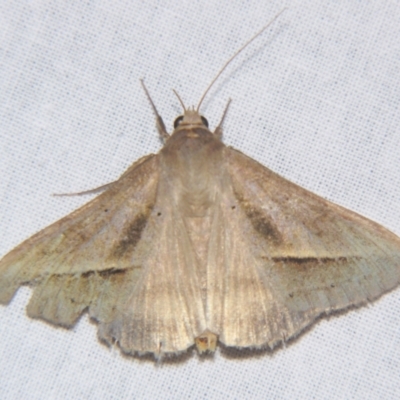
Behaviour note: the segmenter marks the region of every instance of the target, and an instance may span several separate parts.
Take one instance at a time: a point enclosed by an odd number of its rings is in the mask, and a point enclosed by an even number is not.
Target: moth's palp
[[[144,83],[144,79],[140,79],[140,81],[147,97],[150,103],[156,117],[156,126],[159,133],[161,137],[165,140],[167,140],[170,136],[166,129],[165,125],[162,119],[162,118],[158,112],[152,99]]]
[[[222,125],[227,114],[227,112],[229,108],[230,104],[232,100],[230,99],[228,99],[228,101],[224,111],[221,119],[219,123],[214,132],[214,136],[215,135],[219,138],[223,137],[222,136]]]

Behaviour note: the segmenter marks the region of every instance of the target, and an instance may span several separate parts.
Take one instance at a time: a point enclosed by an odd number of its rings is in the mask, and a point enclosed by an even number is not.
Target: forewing
[[[2,259],[0,263],[0,298],[2,302],[8,302],[20,284],[29,284],[35,288],[27,310],[30,317],[38,317],[59,325],[72,326],[84,310],[88,309],[90,316],[99,322],[99,337],[109,342],[116,341],[126,353],[175,353],[186,349],[194,344],[194,339],[205,330],[204,306],[202,302],[196,267],[197,260],[180,213],[173,205],[173,189],[166,179],[160,180],[159,162],[156,156],[150,156],[136,163],[104,193],[80,209],[38,233],[20,245]]]
[[[375,298],[398,285],[400,280],[400,239],[381,226],[337,205],[331,203],[284,179],[236,150],[226,148],[226,157],[231,189],[223,191],[221,207],[217,214],[219,221],[215,226],[213,233],[217,246],[210,251],[209,276],[209,311],[210,330],[220,334],[220,339],[225,345],[243,347],[268,345],[272,347],[278,342],[294,336],[322,314],[359,305]],[[218,272],[217,265],[222,267]]]
[[[103,290],[108,285],[117,285],[128,268],[131,272],[139,266],[148,249],[144,242],[138,247],[142,233],[145,228],[155,202],[159,175],[157,157],[152,155],[139,160],[105,192],[79,209],[36,234],[15,248],[0,261],[0,302],[7,303],[21,284],[29,284],[36,287],[27,312],[32,316],[41,317],[55,323],[66,325],[71,325],[92,300],[95,295]]]

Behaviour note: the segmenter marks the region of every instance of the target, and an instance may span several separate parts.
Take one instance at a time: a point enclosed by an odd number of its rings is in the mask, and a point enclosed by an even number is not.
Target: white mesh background
[[[27,1],[0,0],[0,252],[1,256],[24,239],[86,202],[88,198],[55,198],[50,194],[86,190],[116,179],[136,158],[160,149],[151,109],[138,81],[143,77],[168,127],[181,110],[170,88],[175,88],[188,105],[195,104],[219,68],[248,39],[286,5],[288,9],[273,26],[233,63],[206,98],[202,111],[213,127],[217,124],[229,96],[233,101],[224,128],[225,141],[302,186],[373,219],[400,235],[400,7],[397,1],[251,1],[239,0],[178,2],[173,0]],[[73,330],[56,329],[45,323],[28,319],[24,310],[31,292],[23,287],[8,307],[0,306],[0,398],[5,399],[122,399],[177,398],[206,399],[304,399],[317,398],[391,399],[400,398],[400,289],[385,296],[373,306],[322,322],[290,346],[271,355],[266,354],[243,359],[225,357],[218,352],[213,359],[200,360],[195,353],[181,364],[157,364],[126,358],[98,343],[95,326],[85,315]]]

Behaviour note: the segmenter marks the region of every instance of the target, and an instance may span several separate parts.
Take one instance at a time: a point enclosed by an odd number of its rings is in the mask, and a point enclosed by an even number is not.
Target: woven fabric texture
[[[138,157],[161,149],[152,112],[138,80],[143,77],[168,128],[182,109],[170,89],[175,88],[187,105],[195,105],[221,66],[247,40],[286,6],[287,10],[261,37],[236,59],[212,89],[201,108],[213,128],[217,125],[229,97],[233,100],[224,125],[224,141],[287,178],[324,197],[372,219],[400,235],[400,5],[397,1],[274,1],[237,0],[180,2],[171,0],[29,1],[0,0],[0,256],[26,238],[87,202],[90,197],[52,197],[52,193],[67,193],[90,189],[116,179]],[[7,307],[0,305],[0,398],[5,399],[179,399],[337,399],[400,399],[400,290],[392,292],[370,306],[322,321],[293,343],[273,353],[241,357],[227,356],[218,351],[212,359],[201,360],[195,352],[181,363],[158,363],[127,358],[97,342],[96,325],[84,315],[73,330],[57,329],[41,321],[29,320],[24,310],[32,291],[24,286]]]

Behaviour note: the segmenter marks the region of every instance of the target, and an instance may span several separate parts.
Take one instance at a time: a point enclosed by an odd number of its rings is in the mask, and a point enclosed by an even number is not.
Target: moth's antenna
[[[186,112],[186,108],[182,100],[179,95],[176,91],[175,89],[172,89],[174,93],[178,99],[182,107],[184,112]]]
[[[257,33],[247,42],[226,62],[212,81],[202,96],[197,107],[196,111],[199,112],[200,107],[204,99],[211,88],[216,81],[219,77],[224,71],[231,62],[237,56],[252,42],[268,28],[286,9],[287,8],[284,8],[265,26]]]

